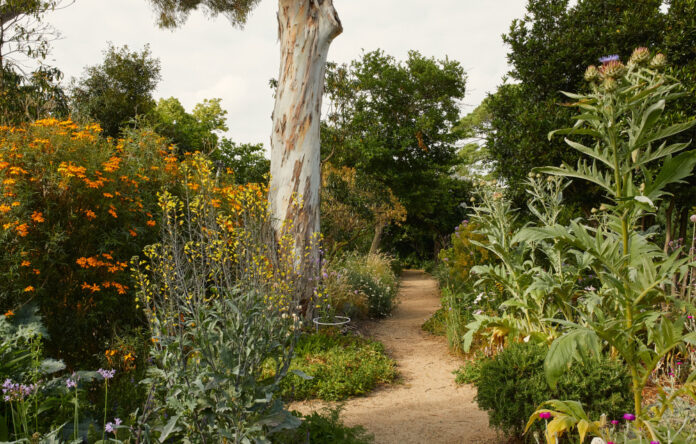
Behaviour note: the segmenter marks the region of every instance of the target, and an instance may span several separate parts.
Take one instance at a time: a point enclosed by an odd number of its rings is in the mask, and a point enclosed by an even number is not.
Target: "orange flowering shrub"
[[[37,302],[50,335],[49,350],[70,363],[100,354],[108,338],[115,332],[142,322],[142,315],[135,305],[128,262],[132,256],[139,254],[143,247],[157,239],[158,227],[157,193],[176,182],[179,161],[161,137],[151,132],[135,131],[118,140],[104,139],[98,125],[80,126],[69,120],[45,119],[20,127],[0,127],[0,181],[3,185],[0,197],[0,280],[0,313],[31,301]]]

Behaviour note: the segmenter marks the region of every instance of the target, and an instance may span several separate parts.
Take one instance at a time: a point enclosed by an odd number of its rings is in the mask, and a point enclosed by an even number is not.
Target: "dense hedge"
[[[617,360],[603,359],[587,365],[573,364],[559,381],[557,390],[551,390],[546,381],[543,365],[547,350],[547,346],[528,343],[517,343],[511,345],[491,359],[486,359],[480,367],[480,375],[475,383],[478,390],[477,401],[480,408],[488,412],[490,424],[510,436],[521,437],[528,420],[540,404],[551,399],[580,401],[590,418],[597,418],[602,414],[607,414],[609,419],[619,419],[623,413],[632,411],[632,398],[630,392],[630,378],[625,368]],[[544,426],[540,422],[537,427]]]

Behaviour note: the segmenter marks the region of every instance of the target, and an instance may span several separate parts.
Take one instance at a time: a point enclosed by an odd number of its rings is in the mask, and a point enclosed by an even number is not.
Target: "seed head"
[[[640,65],[645,64],[649,60],[650,56],[650,51],[645,47],[637,47],[633,52],[629,60],[629,64]]]
[[[666,57],[665,55],[661,53],[657,53],[652,59],[649,65],[653,68],[660,68],[665,66],[667,61]]]

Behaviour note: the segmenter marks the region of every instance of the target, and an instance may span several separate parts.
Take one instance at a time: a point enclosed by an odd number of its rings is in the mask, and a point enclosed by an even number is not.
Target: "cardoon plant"
[[[578,309],[578,322],[560,321],[567,331],[552,344],[545,363],[548,381],[553,386],[572,359],[582,359],[590,353],[599,354],[603,345],[607,345],[624,360],[631,374],[636,424],[654,438],[659,435],[655,422],[674,397],[695,387],[693,374],[681,390],[670,393],[660,390],[663,407],[650,416],[643,409],[642,392],[652,372],[663,357],[679,345],[696,343],[696,335],[685,330],[685,315],[661,312],[660,306],[675,306],[671,289],[675,276],[683,276],[693,264],[678,251],[668,254],[655,244],[648,233],[641,231],[638,222],[645,214],[655,213],[662,197],[668,194],[667,187],[688,177],[696,164],[696,151],[683,152],[691,142],[671,143],[670,138],[694,126],[695,120],[669,125],[665,123],[664,114],[666,106],[684,94],[678,82],[660,71],[666,60],[660,53],[652,57],[646,48],[636,49],[626,66],[617,57],[601,58],[602,67],[588,67],[585,76],[592,90],[587,94],[566,94],[580,110],[573,127],[554,131],[548,136],[567,135],[565,142],[584,156],[575,167],[567,164],[538,170],[549,174],[592,182],[603,190],[607,202],[595,209],[595,221],[590,225],[576,219],[567,228],[559,225],[525,229],[526,241],[556,239],[591,257],[589,266],[601,284],[599,289],[586,289]]]

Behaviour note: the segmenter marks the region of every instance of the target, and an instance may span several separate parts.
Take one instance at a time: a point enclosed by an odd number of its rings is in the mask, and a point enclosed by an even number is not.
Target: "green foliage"
[[[322,167],[321,213],[322,219],[322,232],[324,243],[329,255],[333,256],[345,250],[365,250],[370,240],[370,253],[378,253],[384,229],[391,224],[400,225],[406,218],[406,210],[390,189],[385,187],[371,177],[357,172],[354,168],[344,167],[338,168],[325,161]]]
[[[526,421],[536,410],[538,405],[549,399],[565,399],[581,402],[589,415],[598,417],[603,414],[618,419],[627,411],[631,409],[632,399],[630,392],[630,377],[625,367],[618,361],[605,358],[582,365],[575,365],[567,369],[559,380],[556,388],[551,389],[546,380],[544,372],[544,361],[547,351],[546,346],[530,343],[512,344],[493,358],[488,359],[481,363],[475,383],[478,391],[477,402],[481,409],[488,411],[490,424],[508,435],[521,437],[525,429]]]
[[[72,85],[71,95],[73,114],[84,120],[95,121],[101,125],[105,135],[116,138],[121,134],[121,130],[135,120],[137,116],[148,114],[156,107],[152,94],[160,79],[160,63],[158,59],[153,58],[148,45],[140,52],[130,50],[127,45],[119,48],[110,44],[104,54],[104,62],[99,65],[87,67],[82,78]]]
[[[41,67],[31,74],[24,76],[10,68],[4,68],[0,73],[0,123],[8,125],[35,120],[49,116],[60,117],[68,115],[68,99],[59,82],[62,78],[62,74],[57,68]]]
[[[320,331],[320,332],[302,336],[298,342],[290,370],[299,370],[313,379],[307,379],[291,373],[281,382],[283,398],[297,400],[316,398],[327,400],[342,400],[352,396],[367,394],[379,384],[393,382],[397,376],[395,363],[385,355],[383,344],[378,342],[352,335],[343,335],[333,332]]]
[[[327,409],[321,412],[316,412],[302,417],[302,424],[296,429],[282,432],[271,436],[271,442],[279,444],[304,444],[315,443],[350,444],[368,444],[373,442],[373,437],[365,431],[364,427],[358,426],[351,427],[344,425],[340,418],[341,407],[340,405],[332,409]]]
[[[461,220],[460,204],[466,193],[465,183],[451,176],[451,170],[458,162],[455,144],[460,137],[450,130],[459,120],[458,100],[464,97],[465,81],[464,73],[459,63],[448,59],[436,60],[411,51],[406,61],[400,62],[378,50],[363,54],[362,58],[341,66],[328,64],[326,89],[330,109],[322,126],[322,152],[334,165],[351,167],[385,187],[389,188],[405,207],[408,217],[403,227],[391,227],[384,235],[388,245],[403,253],[413,251],[422,258],[430,257],[450,228]]]
[[[224,119],[227,112],[220,107],[221,99],[206,99],[201,103],[196,105],[192,113],[188,114],[177,98],[171,97],[167,99],[160,99],[157,104],[147,117],[147,119],[156,131],[170,140],[176,145],[180,154],[197,152],[212,153],[218,146],[218,132],[228,130]]]
[[[566,323],[566,333],[554,341],[546,361],[546,372],[552,386],[570,361],[598,352],[603,342],[615,349],[631,371],[635,413],[639,423],[648,418],[642,410],[642,391],[660,360],[679,345],[696,343],[696,337],[685,329],[685,317],[678,312],[668,317],[655,308],[662,303],[676,304],[671,286],[686,274],[691,260],[678,251],[667,253],[653,243],[650,234],[641,231],[638,222],[643,215],[652,212],[670,184],[679,182],[690,175],[696,163],[696,152],[682,152],[690,143],[672,143],[670,138],[696,125],[696,120],[667,124],[662,117],[667,105],[681,95],[678,84],[658,71],[665,63],[663,54],[652,56],[646,48],[635,49],[626,67],[618,60],[606,62],[599,70],[591,66],[585,74],[593,92],[586,94],[566,94],[577,101],[580,111],[574,127],[555,131],[549,134],[585,135],[595,141],[591,147],[566,137],[565,142],[586,157],[575,166],[547,167],[540,170],[550,174],[580,179],[597,184],[611,203],[602,206],[597,227],[590,227],[574,220],[569,227],[550,225],[545,228],[527,230],[520,236],[528,240],[552,238],[582,252],[586,266],[591,267],[600,282],[599,289],[590,288],[578,311],[579,323]],[[663,396],[663,402],[679,395],[675,393]],[[683,390],[692,390],[691,376]],[[658,421],[661,414],[659,410],[651,419]]]
[[[563,161],[574,165],[579,157],[576,151],[565,148],[561,141],[546,139],[548,132],[565,125],[572,115],[572,110],[561,105],[567,101],[560,91],[577,91],[583,87],[582,73],[578,67],[596,63],[599,55],[618,54],[626,58],[636,46],[665,47],[667,57],[675,62],[677,70],[690,66],[684,73],[693,72],[695,23],[692,19],[694,10],[693,2],[680,0],[668,2],[669,6],[663,14],[661,7],[665,2],[654,0],[637,2],[629,0],[589,0],[578,2],[562,1],[528,0],[526,16],[513,21],[508,32],[503,38],[509,46],[508,59],[513,67],[509,75],[517,82],[504,84],[490,97],[489,108],[492,117],[486,145],[495,163],[496,172],[509,186],[508,191],[520,207],[525,196],[520,186],[528,172],[535,167],[559,164]],[[593,184],[574,184],[567,196],[568,205],[580,204],[587,211],[599,197],[599,190]],[[692,105],[685,104],[683,116],[693,114],[693,99],[687,99]],[[693,73],[680,77],[688,85],[695,85]]]
[[[263,144],[236,143],[224,137],[219,145],[217,150],[211,154],[211,158],[220,163],[231,170],[234,177],[234,181],[239,184],[254,183],[267,183],[270,170],[270,160],[266,158]]]
[[[370,254],[366,256],[350,253],[343,258],[340,266],[350,286],[355,292],[364,294],[366,298],[370,316],[379,318],[388,316],[394,308],[398,291],[398,278],[392,271],[389,258],[383,254]]]
[[[473,358],[467,362],[454,372],[455,376],[455,382],[460,385],[465,384],[475,384],[481,379],[481,370],[483,365],[489,358],[481,352],[477,352]]]
[[[22,60],[17,59],[20,55],[40,62],[47,57],[50,47],[50,41],[56,37],[57,33],[45,20],[45,15],[60,5],[61,0],[4,0],[0,6],[0,69],[2,70],[22,67]]]
[[[423,323],[421,327],[423,331],[425,331],[437,336],[445,336],[447,327],[446,320],[446,316],[445,309],[441,307],[429,318]]]
[[[66,423],[77,410],[77,405],[85,402],[85,386],[97,377],[96,372],[81,371],[73,373],[70,377],[76,384],[72,389],[66,385],[67,378],[56,376],[65,369],[64,362],[44,357],[43,342],[46,332],[36,311],[36,307],[30,304],[15,312],[9,311],[0,317],[0,378],[2,382],[2,398],[0,402],[0,438],[3,442],[28,441],[36,436],[42,438],[42,442],[53,442],[62,428],[75,430],[74,436],[85,429],[75,415],[74,422],[65,428]]]
[[[158,22],[161,27],[166,28],[174,28],[182,25],[187,19],[190,13],[198,9],[202,9],[208,14],[212,16],[223,15],[230,20],[233,25],[238,26],[243,26],[249,14],[260,0],[148,0],[158,14]]]

